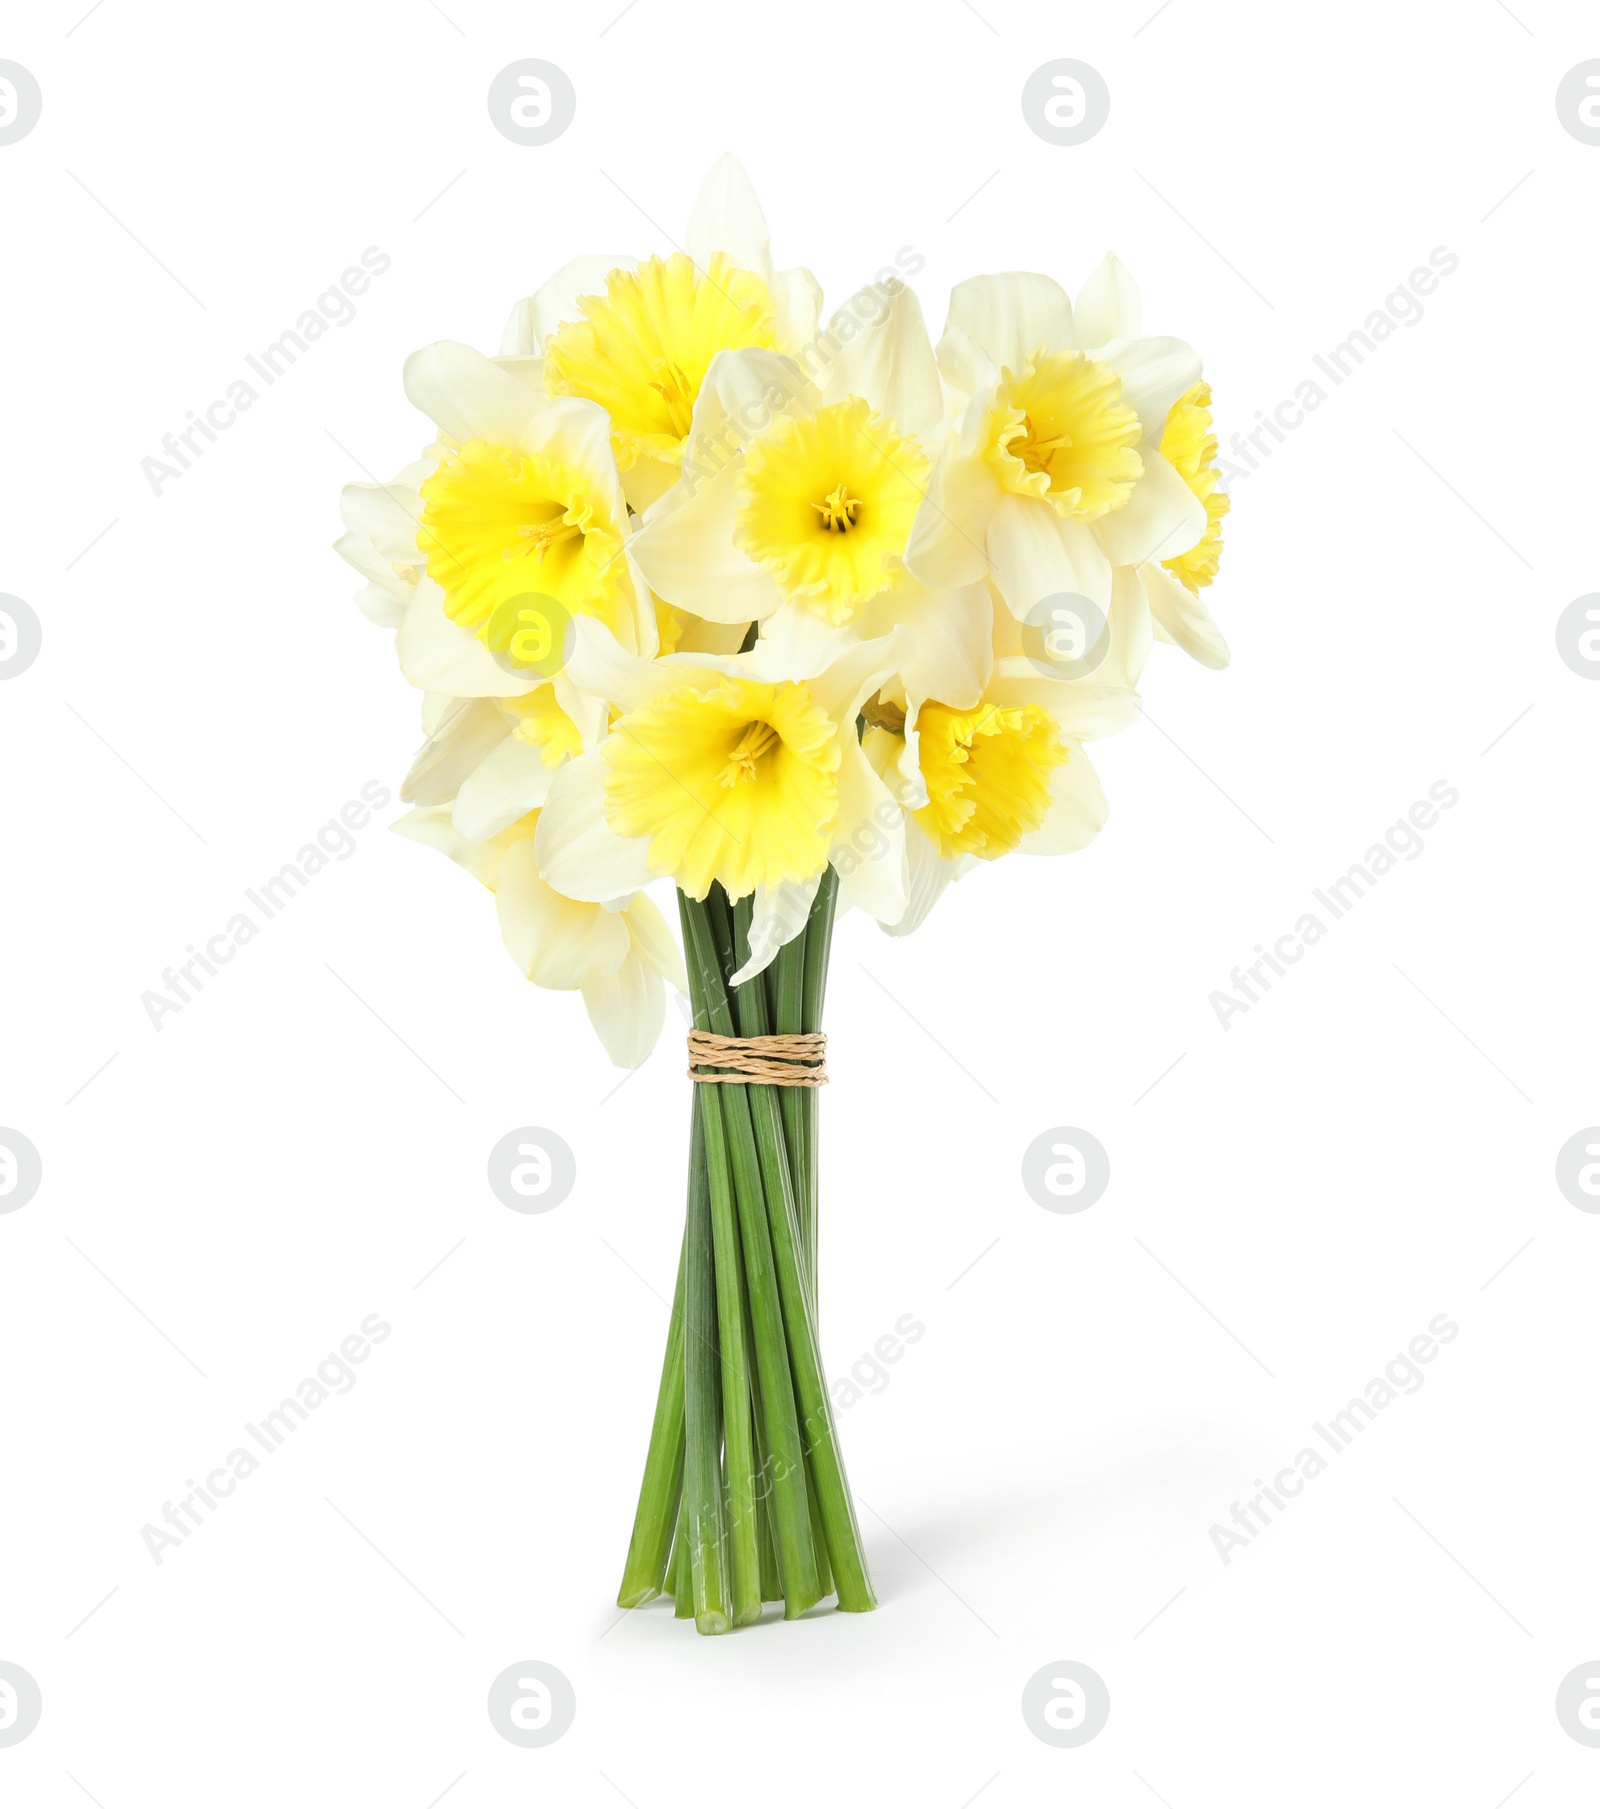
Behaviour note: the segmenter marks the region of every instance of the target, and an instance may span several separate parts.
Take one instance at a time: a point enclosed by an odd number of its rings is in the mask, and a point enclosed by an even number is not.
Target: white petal
[[[1185,343],[1169,336],[1141,339],[1119,351],[1111,361],[1122,379],[1122,399],[1139,414],[1146,443],[1158,443],[1173,403],[1200,378],[1202,368],[1199,356]]]
[[[630,903],[624,913],[634,944],[640,955],[681,993],[688,994],[688,984],[683,954],[662,913],[650,897],[641,891]]]
[[[1142,331],[1142,305],[1138,289],[1127,269],[1115,255],[1109,253],[1084,285],[1074,305],[1074,319],[1079,345],[1090,350],[1116,342],[1137,339]]]
[[[958,437],[941,458],[914,521],[904,557],[907,568],[929,585],[957,586],[975,583],[994,571],[986,547],[991,519],[1004,493],[981,447],[987,401],[982,395],[970,403]]]
[[[1018,852],[1030,854],[1059,854],[1079,850],[1088,844],[1107,820],[1108,804],[1096,773],[1079,744],[1070,743],[1068,759],[1052,774],[1051,802],[1041,827],[1019,843]]]
[[[683,244],[700,271],[708,269],[715,252],[724,252],[739,266],[768,279],[772,274],[768,227],[750,178],[738,160],[725,152],[709,170],[694,206]]]
[[[539,394],[545,394],[544,371],[545,365],[542,357],[497,355],[493,361],[500,369]]]
[[[543,681],[535,674],[531,680],[518,679],[502,669],[479,640],[470,631],[449,619],[443,607],[443,591],[429,579],[422,579],[396,634],[396,652],[406,680],[420,689],[455,696],[497,697],[525,695]]]
[[[830,859],[840,875],[840,903],[860,908],[884,924],[898,923],[906,908],[908,895],[905,816],[851,734],[843,748],[838,778],[839,814]]]
[[[876,316],[861,330],[859,314],[850,315],[859,330],[835,355],[823,391],[825,401],[834,402],[852,395],[865,398],[874,410],[894,423],[902,432],[917,435],[932,433],[943,419],[944,405],[938,368],[918,301],[911,288],[899,283],[885,301],[881,293],[875,298]],[[849,304],[830,321],[830,335],[850,312]]]
[[[355,597],[356,606],[367,618],[382,628],[394,630],[399,628],[409,602],[409,594],[403,598],[381,584],[367,584]]]
[[[1094,537],[1112,566],[1141,565],[1148,560],[1174,557],[1196,545],[1208,525],[1205,507],[1173,465],[1160,452],[1147,445],[1140,450],[1145,470],[1124,506],[1098,519],[1093,525]]]
[[[463,840],[452,824],[449,806],[427,806],[411,810],[393,821],[389,826],[392,832],[455,857]]]
[[[742,660],[749,675],[765,681],[811,680],[858,644],[850,628],[831,624],[811,610],[797,604],[786,604],[763,623],[760,637]]]
[[[570,898],[599,903],[627,898],[654,878],[648,867],[648,838],[622,838],[610,828],[605,815],[606,764],[601,749],[595,749],[557,770],[540,815],[535,841],[539,868],[548,884]]]
[[[590,254],[569,262],[531,296],[518,301],[507,321],[500,347],[502,357],[542,355],[546,339],[561,324],[581,320],[580,297],[605,295],[607,275],[614,269],[634,269],[636,260],[625,256],[608,257]]]
[[[642,658],[624,650],[603,625],[592,618],[574,618],[571,650],[564,674],[579,691],[630,712],[648,705],[665,691],[689,683],[708,689],[716,682],[716,675],[706,673],[704,658],[693,659],[680,655],[655,660]]]
[[[1137,687],[1152,647],[1151,609],[1140,573],[1124,566],[1115,572],[1112,608],[1110,613],[1111,645],[1107,659],[1094,676],[1103,682],[1123,684],[1130,688]]]
[[[334,543],[333,550],[367,579],[370,585],[383,591],[392,600],[402,604],[409,601],[415,586],[414,576],[409,582],[401,578],[392,561],[383,557],[366,537],[356,533],[345,533]],[[412,558],[420,564],[420,559],[413,548]]]
[[[694,470],[657,504],[630,543],[631,554],[649,586],[664,600],[711,621],[746,624],[771,614],[783,601],[770,575],[739,550],[732,539],[740,508],[737,463],[728,462],[704,478]]]
[[[608,727],[608,709],[604,699],[579,689],[573,681],[568,667],[563,667],[554,680],[556,701],[577,728],[582,746],[586,750],[593,747],[604,737]]]
[[[583,999],[591,1023],[612,1062],[618,1067],[636,1068],[654,1051],[665,1017],[665,990],[659,973],[635,951],[614,975],[589,982],[583,989]]]
[[[526,840],[516,843],[504,856],[496,880],[496,902],[502,934],[509,952],[523,973],[534,983],[553,990],[573,990],[615,973],[630,954],[631,940],[622,915],[596,904],[576,902],[559,894],[542,879],[537,869],[533,844]]]
[[[800,353],[816,338],[822,303],[822,289],[809,269],[795,267],[776,273],[768,282],[774,305],[774,325],[777,344],[783,351]]]
[[[666,461],[640,455],[622,475],[622,482],[628,505],[641,516],[678,482],[681,473],[677,466]]]
[[[464,780],[508,734],[510,726],[502,712],[490,699],[451,699],[451,708],[442,725],[420,751],[399,790],[400,799],[422,805],[446,804],[454,799]]]
[[[587,399],[564,396],[538,399],[525,431],[528,448],[577,467],[604,499],[610,516],[608,525],[625,537],[628,530],[621,484],[611,446],[610,421],[606,411]]]
[[[820,880],[820,875],[806,881],[786,881],[771,890],[759,885],[754,893],[748,941],[748,960],[731,978],[734,985],[741,985],[766,969],[780,950],[804,931]]]
[[[927,786],[919,765],[919,741],[915,718],[921,702],[913,700],[909,707],[904,734],[896,735],[877,727],[869,727],[861,743],[862,752],[907,817],[928,804]]]
[[[947,886],[960,877],[976,863],[970,856],[946,859],[914,819],[908,819],[906,825],[906,845],[908,872],[908,902],[905,912],[896,923],[884,926],[889,934],[896,936],[908,935],[919,928]]]
[[[848,732],[847,739],[854,741],[854,722],[862,704],[896,669],[909,637],[900,628],[883,637],[857,642],[843,630],[831,628],[803,609],[791,607],[773,618],[746,660],[752,673],[775,679],[806,679],[814,701]]]
[[[512,734],[500,742],[463,781],[455,802],[453,819],[457,828],[470,840],[488,840],[543,804],[556,770],[546,765],[539,750]]]
[[[1053,279],[1036,273],[1010,273],[973,277],[957,285],[952,294],[947,329],[963,334],[998,366],[1019,372],[1038,348],[1062,349],[1074,345],[1072,307],[1064,289]]]
[[[351,534],[367,541],[383,560],[410,563],[418,561],[417,530],[423,511],[422,498],[416,491],[396,481],[389,485],[348,484],[342,491],[340,500],[341,518]]]
[[[1159,564],[1151,563],[1141,568],[1139,575],[1154,619],[1178,646],[1204,666],[1220,670],[1228,665],[1231,657],[1226,641],[1209,614],[1203,601],[1172,573]]]
[[[1083,596],[1105,611],[1111,600],[1112,566],[1086,524],[1061,519],[1044,500],[1006,493],[997,505],[989,527],[988,550],[995,567],[995,581],[1016,619],[1026,621],[1031,611],[1047,599],[1064,596]]]
[[[892,595],[889,604],[906,628],[910,644],[900,659],[900,678],[907,692],[920,697],[934,697],[957,709],[975,708],[993,667],[992,632],[994,612],[986,585],[979,584],[949,589],[925,587],[908,578],[901,591]]]
[[[457,444],[480,438],[501,445],[518,445],[540,399],[526,384],[468,346],[453,341],[441,341],[410,355],[403,370],[407,397]]]

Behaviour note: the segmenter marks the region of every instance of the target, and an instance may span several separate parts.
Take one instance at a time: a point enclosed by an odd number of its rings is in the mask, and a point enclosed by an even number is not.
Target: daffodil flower
[[[1157,637],[1177,644],[1200,663],[1217,670],[1226,667],[1230,658],[1227,644],[1199,596],[1216,578],[1222,547],[1221,523],[1231,504],[1221,487],[1216,463],[1219,444],[1212,432],[1210,385],[1199,380],[1172,404],[1159,447],[1206,510],[1206,527],[1199,541],[1180,554],[1140,565],[1138,573]]]
[[[628,500],[641,512],[677,480],[696,400],[714,357],[725,349],[756,348],[796,352],[814,338],[822,291],[808,270],[774,268],[764,216],[747,174],[737,160],[725,155],[711,168],[692,213],[681,249],[640,262],[629,258],[578,258],[514,308],[501,343],[502,360],[550,393],[586,397],[606,409]]]
[[[758,351],[726,352],[714,362],[697,400],[679,482],[649,512],[632,548],[638,566],[659,596],[710,621],[765,622],[786,606],[811,613],[866,640],[906,627],[906,684],[975,699],[987,673],[987,603],[979,582],[932,587],[911,576],[903,558],[943,436],[945,407],[937,365],[916,297],[901,283],[872,292],[872,315],[863,323],[856,301],[838,310],[806,362]]]
[[[863,750],[906,813],[908,906],[899,918],[882,926],[897,936],[916,930],[947,886],[980,864],[1011,852],[1042,855],[1077,852],[1092,840],[1106,820],[1108,803],[1082,743],[1121,730],[1139,715],[1138,697],[1127,685],[1096,679],[1070,682],[1040,676],[1021,653],[1000,658],[977,704],[965,708],[913,693],[903,716],[891,705],[869,710]]]
[[[750,958],[738,979],[758,973],[801,928],[825,867],[867,829],[876,830],[880,852],[841,876],[840,896],[885,922],[897,921],[906,903],[903,825],[887,787],[860,750],[855,726],[862,704],[895,671],[904,646],[900,633],[862,642],[803,612],[785,612],[749,651],[731,656],[683,653],[649,661],[629,654],[598,624],[580,623],[569,670],[577,686],[621,710],[603,742],[558,770],[550,785],[535,844],[541,874],[565,896],[601,902],[631,895],[654,879],[670,876],[688,897],[702,900],[717,881],[732,900],[755,896]]]
[[[548,684],[560,670],[569,623],[581,615],[600,619],[629,647],[648,653],[658,642],[654,606],[627,557],[631,522],[611,451],[608,418],[592,401],[548,397],[468,346],[442,341],[411,356],[404,369],[407,394],[438,428],[439,438],[406,484],[348,487],[344,499],[346,522],[356,524],[356,543],[338,548],[374,581],[382,621],[385,597],[404,604],[397,621],[397,652],[404,675],[422,690],[458,696],[522,698]]]
[[[1115,570],[1131,566],[1143,576],[1194,549],[1209,529],[1206,503],[1172,458],[1165,438],[1174,406],[1200,379],[1199,357],[1177,338],[1142,337],[1138,294],[1120,262],[1109,256],[1088,281],[1074,308],[1065,291],[1048,276],[1018,273],[973,278],[957,286],[937,356],[959,411],[953,443],[947,448],[905,554],[911,570],[930,584],[958,584],[990,576],[1013,613],[1024,621],[1047,599],[1075,594],[1109,610]],[[1175,640],[1187,633],[1193,605],[1179,608],[1158,576],[1149,605]]]
[[[640,1065],[654,1049],[665,1018],[665,981],[686,994],[687,979],[678,946],[657,906],[641,891],[614,908],[563,898],[540,877],[533,854],[538,812],[531,812],[487,839],[470,840],[455,827],[448,804],[416,808],[393,825],[398,833],[442,850],[493,892],[505,947],[526,977],[541,988],[580,992],[593,1027],[615,1066],[631,1068]]]
[[[401,800],[425,806],[450,805],[449,817],[457,834],[471,843],[491,839],[543,804],[556,770],[604,734],[605,708],[579,691],[565,673],[521,698],[462,698],[430,695],[424,711],[425,743],[400,788]]]

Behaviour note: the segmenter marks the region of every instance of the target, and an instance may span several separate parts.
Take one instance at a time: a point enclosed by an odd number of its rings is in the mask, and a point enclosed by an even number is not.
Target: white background
[[[1600,40],[1577,0],[1282,6],[955,0],[800,9],[658,0],[550,9],[468,0],[231,8],[38,0],[0,42],[43,86],[41,125],[1,153],[6,539],[0,581],[43,618],[44,654],[0,693],[7,864],[0,1114],[43,1152],[41,1192],[0,1224],[5,1579],[0,1655],[40,1681],[44,1720],[0,1759],[0,1799],[24,1809],[226,1803],[674,1805],[720,1801],[1151,1805],[1592,1802],[1600,1763],[1555,1720],[1557,1682],[1600,1652],[1593,1422],[1599,1225],[1556,1190],[1555,1151],[1596,1119],[1593,781],[1600,691],[1557,659],[1555,617],[1593,587],[1595,201],[1600,155],[1560,129],[1554,87]],[[509,304],[579,251],[665,251],[719,152],[743,156],[765,200],[779,262],[812,264],[834,304],[909,244],[932,327],[964,274],[1037,267],[1075,287],[1113,245],[1142,283],[1148,323],[1203,350],[1224,439],[1282,400],[1439,245],[1461,267],[1236,493],[1214,607],[1236,656],[1221,676],[1159,649],[1144,686],[1151,720],[1095,751],[1113,816],[1088,853],[976,874],[907,943],[841,924],[828,1005],[834,1083],[825,1097],[823,1348],[834,1377],[908,1312],[927,1333],[841,1423],[882,1609],[702,1640],[667,1613],[611,1609],[643,1458],[681,1221],[688,1097],[676,1034],[620,1090],[574,998],[533,992],[502,953],[488,896],[441,858],[373,826],[159,1032],[139,999],[371,779],[396,786],[418,737],[416,704],[331,551],[341,483],[398,469],[427,437],[398,384],[404,354],[443,335],[494,349]],[[139,1533],[372,1312],[394,1335],[188,1543],[155,1566]],[[1440,779],[1461,802],[1271,993],[1224,1031],[1207,998]],[[1441,1312],[1461,1334],[1278,1521],[1224,1566],[1208,1531]],[[139,467],[373,244],[394,266],[334,330],[158,498]],[[519,149],[493,131],[483,103],[494,73],[526,55],[556,61],[577,85],[577,123],[551,147]],[[577,1189],[547,1216],[510,1214],[484,1183],[489,1146],[520,1124],[554,1127],[577,1152]],[[1088,1127],[1111,1151],[1111,1187],[1081,1216],[1045,1214],[1020,1187],[1021,1150],[1053,1125]],[[1089,60],[1111,85],[1111,123],[1076,150],[1041,143],[1018,108],[1026,76],[1060,55]],[[528,1657],[559,1666],[578,1692],[572,1732],[540,1752],[506,1745],[484,1713],[490,1680]],[[1059,1658],[1094,1666],[1112,1693],[1109,1727],[1077,1751],[1036,1741],[1018,1708],[1025,1680]]]

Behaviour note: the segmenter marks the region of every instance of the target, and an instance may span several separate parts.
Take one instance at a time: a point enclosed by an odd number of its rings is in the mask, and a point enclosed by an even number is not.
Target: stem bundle
[[[765,1600],[783,1600],[785,1618],[797,1617],[832,1592],[842,1610],[861,1612],[875,1607],[817,1345],[817,1089],[724,1081],[695,1085],[685,1237],[650,1443],[618,1604],[634,1608],[665,1592],[702,1633],[718,1633],[759,1620]],[[824,876],[803,932],[783,947],[767,972],[738,987],[730,979],[748,957],[749,901],[732,906],[719,886],[702,901],[679,897],[695,1024],[699,1030],[746,1038],[819,1030],[837,887],[831,867]]]

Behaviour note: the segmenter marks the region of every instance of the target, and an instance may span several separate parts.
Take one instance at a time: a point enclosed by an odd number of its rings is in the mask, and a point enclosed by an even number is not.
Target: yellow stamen
[[[652,368],[656,374],[646,386],[660,395],[666,406],[670,432],[680,438],[689,432],[698,385],[690,379],[679,365],[665,357],[652,360]]]
[[[732,752],[718,779],[719,786],[731,788],[743,781],[755,780],[757,770],[757,763],[778,740],[777,732],[769,723],[762,721],[749,724]]]
[[[821,515],[823,528],[827,531],[847,532],[856,525],[857,517],[863,505],[862,499],[851,496],[846,485],[841,484],[825,497],[823,504],[812,503],[811,507]]]
[[[583,533],[580,523],[558,516],[542,524],[523,524],[517,531],[529,544],[526,552],[542,557],[558,545]],[[512,556],[508,548],[504,556],[508,558]]]
[[[1024,437],[1010,448],[1030,472],[1049,474],[1051,460],[1055,453],[1069,449],[1073,445],[1072,435],[1064,431],[1051,438],[1039,438],[1040,430],[1031,416],[1024,416]]]

